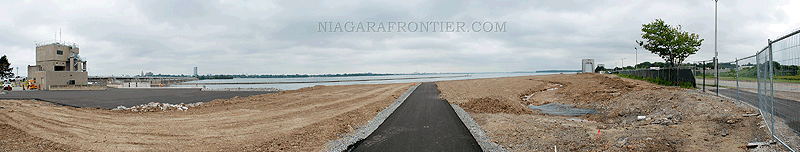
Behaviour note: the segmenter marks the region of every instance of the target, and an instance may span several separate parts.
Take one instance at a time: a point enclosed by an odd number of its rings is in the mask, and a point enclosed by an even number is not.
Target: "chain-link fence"
[[[704,90],[708,89],[719,95],[730,97],[747,104],[757,107],[765,122],[764,126],[768,128],[770,135],[778,142],[793,152],[800,149],[800,98],[800,33],[800,29],[772,41],[768,40],[767,46],[760,50],[754,55],[737,59],[733,61],[718,63],[719,73],[714,68],[714,60],[697,61],[694,70],[698,83]]]
[[[664,68],[664,67],[645,69],[639,69],[623,70],[611,71],[614,73],[624,74],[637,76],[645,78],[659,79],[677,83],[680,87],[680,84],[685,83],[690,86],[695,86],[696,82],[692,70],[693,72],[694,66],[683,66],[681,67],[674,67],[668,68],[670,67]]]

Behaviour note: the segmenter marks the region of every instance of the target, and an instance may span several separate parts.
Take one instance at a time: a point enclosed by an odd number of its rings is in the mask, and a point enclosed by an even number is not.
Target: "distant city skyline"
[[[587,2],[565,1],[323,1],[316,2],[284,1],[258,1],[248,2],[223,0],[225,1],[154,1],[150,2],[128,1],[12,1],[1,4],[0,27],[0,55],[7,55],[12,67],[19,67],[19,75],[26,76],[27,65],[35,65],[35,43],[58,39],[79,44],[82,58],[87,60],[89,76],[136,75],[146,70],[158,74],[194,75],[194,67],[198,67],[198,74],[330,74],[343,73],[482,72],[497,72],[581,69],[581,59],[591,59],[610,68],[618,62],[630,66],[638,62],[664,62],[660,58],[642,49],[635,56],[635,40],[640,40],[641,26],[659,17],[670,25],[682,25],[683,30],[699,34],[705,40],[698,53],[686,61],[709,60],[714,54],[714,1],[593,1]],[[719,42],[720,61],[731,61],[735,58],[749,56],[764,47],[766,40],[777,37],[800,27],[800,2],[784,0],[772,1],[734,1],[719,1]],[[474,22],[504,23],[502,32],[319,32],[319,23],[348,23],[390,22],[403,22],[404,26],[411,22],[452,22],[457,27],[463,21],[464,28],[472,31]],[[439,28],[446,28],[448,24],[439,24]]]

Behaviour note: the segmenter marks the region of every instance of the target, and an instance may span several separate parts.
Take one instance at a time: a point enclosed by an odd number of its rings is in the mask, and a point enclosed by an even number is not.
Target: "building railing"
[[[35,42],[36,47],[42,46],[46,45],[55,44],[66,46],[74,47],[75,48],[79,48],[78,44],[77,44],[73,42],[69,42],[53,40],[49,40],[47,41],[39,42]]]

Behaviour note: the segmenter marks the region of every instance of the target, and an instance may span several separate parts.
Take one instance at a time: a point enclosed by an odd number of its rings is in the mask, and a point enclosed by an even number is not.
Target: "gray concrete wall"
[[[35,71],[33,72],[29,72],[29,79],[34,79],[36,84],[41,87],[42,90],[48,90],[50,85],[68,85],[69,80],[75,80],[75,85],[88,85],[88,72],[62,71]]]
[[[51,85],[49,88],[49,90],[107,90],[107,88],[106,86],[94,85]]]

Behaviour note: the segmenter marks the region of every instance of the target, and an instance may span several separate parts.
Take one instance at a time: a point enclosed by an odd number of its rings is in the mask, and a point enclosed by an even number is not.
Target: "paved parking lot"
[[[47,101],[59,105],[79,107],[85,107],[114,108],[121,105],[128,107],[137,105],[146,104],[150,102],[156,102],[178,104],[183,103],[207,102],[216,99],[225,99],[232,98],[237,96],[242,97],[246,97],[253,95],[272,93],[277,91],[202,91],[198,88],[171,88],[167,89],[163,88],[153,89],[126,89],[108,88],[108,90],[94,91],[52,91],[30,90],[20,91],[22,90],[7,91],[6,94],[0,94],[0,99],[33,99]]]

